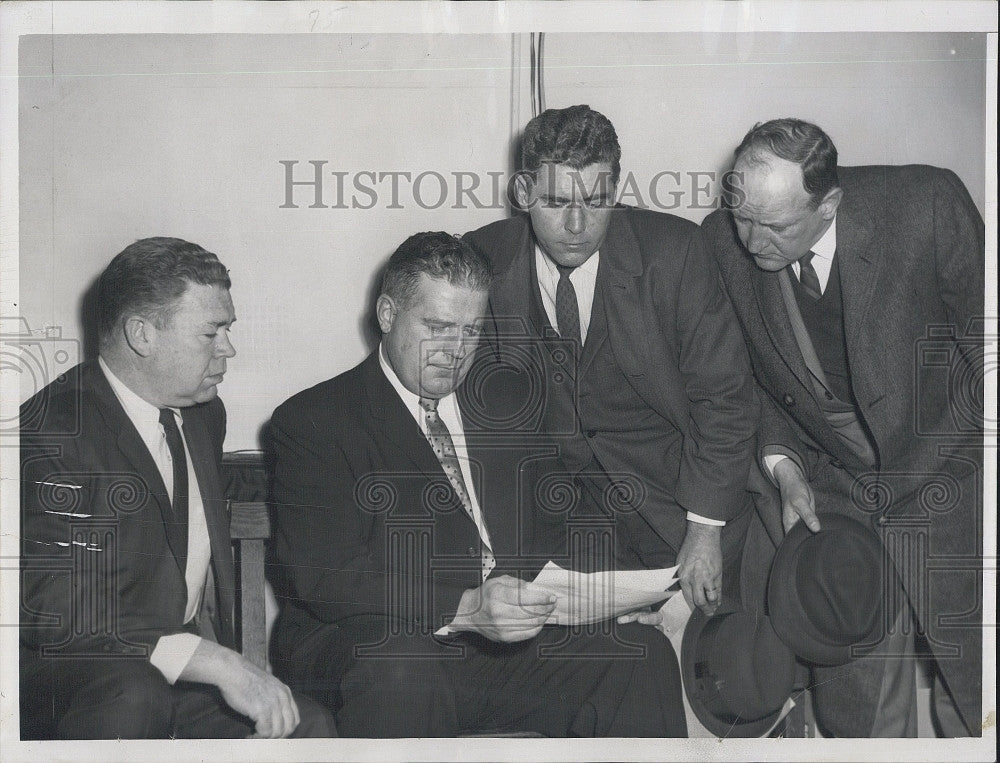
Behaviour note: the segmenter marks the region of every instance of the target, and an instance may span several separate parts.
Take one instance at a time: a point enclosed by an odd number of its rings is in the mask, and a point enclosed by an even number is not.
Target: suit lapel
[[[877,244],[877,238],[868,213],[857,204],[850,204],[850,190],[847,189],[837,217],[837,237],[836,266],[839,267],[846,342],[849,358],[854,361],[853,356],[862,349],[863,327],[869,325],[869,314],[876,285],[880,277],[884,258],[880,256]]]
[[[605,329],[618,363],[628,377],[642,376],[645,372],[644,357],[646,346],[639,294],[639,281],[643,271],[642,259],[639,244],[634,233],[624,217],[626,211],[615,209],[612,214],[607,235],[600,248],[601,258],[598,276],[598,288],[601,292],[605,313]]]
[[[147,447],[116,396],[99,365],[95,362],[88,365],[84,385],[93,394],[97,408],[110,432],[115,433],[118,452],[127,460],[146,486],[158,506],[169,548],[183,577],[184,571],[183,561],[186,557],[186,549],[176,533],[169,531],[173,524],[173,511],[164,481]]]
[[[778,274],[762,271],[748,256],[748,265],[751,269],[751,278],[760,313],[764,324],[774,346],[786,364],[802,385],[811,391],[813,383],[792,329],[791,320],[782,295]]]
[[[604,267],[603,257],[599,265],[590,317],[590,322],[579,365],[579,378],[583,379],[607,336],[606,308],[603,301],[604,301],[601,271]]]
[[[522,336],[527,332],[537,336],[544,336],[544,322],[539,323],[532,306],[531,292],[534,251],[534,240],[526,220],[518,218],[520,225],[512,226],[507,240],[498,244],[497,250],[505,254],[510,251],[511,257],[505,262],[498,262],[495,266],[495,281],[490,292],[490,306],[496,334],[512,334]]]
[[[381,369],[377,350],[365,360],[362,370],[363,389],[365,397],[364,404],[379,433],[380,437],[395,449],[398,455],[428,476],[438,477],[444,472],[414,419]]]

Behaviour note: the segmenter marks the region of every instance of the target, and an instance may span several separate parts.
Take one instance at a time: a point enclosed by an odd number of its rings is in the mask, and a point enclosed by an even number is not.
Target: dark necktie
[[[159,421],[163,427],[167,444],[171,457],[173,471],[172,520],[167,530],[176,554],[182,560],[186,559],[188,510],[188,483],[187,462],[183,439],[176,421],[174,412],[168,408],[160,409]]]
[[[425,413],[425,421],[426,437],[468,516],[475,522],[471,500],[464,481],[453,440],[447,427],[438,413],[438,399],[420,397],[420,404]],[[496,562],[491,551],[485,544],[481,544],[481,553],[482,575],[484,580],[495,566]]]
[[[556,317],[559,335],[564,339],[575,339],[578,345],[582,345],[578,304],[575,289],[570,279],[570,275],[575,268],[556,264],[560,276],[556,291]]]
[[[799,280],[802,287],[809,296],[818,301],[822,296],[822,292],[817,274],[811,262],[816,253],[810,251],[799,259]]]

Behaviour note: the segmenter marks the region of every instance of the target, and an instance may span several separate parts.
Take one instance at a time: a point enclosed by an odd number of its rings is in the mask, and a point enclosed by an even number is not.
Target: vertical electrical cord
[[[544,83],[543,61],[545,33],[531,33],[531,87],[532,117],[536,116],[545,110]]]

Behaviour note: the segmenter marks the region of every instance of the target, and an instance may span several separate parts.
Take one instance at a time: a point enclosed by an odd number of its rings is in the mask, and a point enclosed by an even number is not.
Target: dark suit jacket
[[[480,540],[475,523],[464,511],[429,444],[380,367],[377,352],[353,369],[293,396],[276,410],[270,424],[275,456],[274,499],[276,557],[293,595],[278,623],[275,638],[277,652],[282,658],[293,652],[301,639],[327,625],[355,615],[384,616],[413,633],[429,634],[451,620],[464,590],[481,585]],[[492,575],[511,574],[530,580],[551,556],[559,556],[557,533],[565,516],[535,512],[532,473],[551,461],[553,448],[534,444],[521,436],[495,400],[472,400],[462,387],[459,397],[476,492],[498,564]]]
[[[601,246],[598,283],[606,304],[607,338],[617,364],[641,399],[684,436],[672,498],[681,508],[717,520],[731,520],[746,509],[748,470],[752,462],[759,414],[744,344],[712,259],[695,224],[674,216],[620,206],[613,211],[606,238]],[[507,327],[521,320],[530,336],[542,337],[544,326],[532,318],[531,297],[539,291],[532,275],[535,241],[528,216],[519,216],[467,233],[464,238],[482,251],[492,262],[496,279],[489,298],[497,333],[510,333]],[[609,447],[621,449],[620,462],[632,464],[639,474],[656,474],[661,468],[662,453],[652,452],[648,443],[632,442],[625,434],[606,433]],[[646,503],[638,509],[648,524],[677,551],[686,531],[685,511],[668,510]],[[581,373],[598,372],[584,365]],[[546,378],[558,377],[555,369]],[[543,362],[552,362],[543,352]]]
[[[940,660],[968,720],[978,727],[979,639],[981,596],[974,561],[982,556],[981,480],[982,444],[982,324],[984,288],[984,225],[964,186],[951,171],[924,166],[838,167],[844,196],[838,210],[836,263],[840,270],[847,354],[853,391],[879,465],[873,473],[837,438],[820,410],[783,303],[776,274],[758,269],[738,239],[728,210],[713,212],[703,223],[748,344],[756,378],[766,395],[760,442],[797,457],[817,495],[818,509],[867,515],[883,535],[895,526],[930,539],[922,554],[897,563],[914,608],[936,651],[957,658]],[[881,487],[868,491],[858,490],[878,478]],[[955,644],[961,645],[962,659],[949,653]],[[938,483],[936,499],[924,489]],[[956,615],[951,624],[937,619],[944,615]]]
[[[127,655],[148,657],[160,637],[182,632],[187,595],[181,551],[171,547],[165,523],[172,511],[163,481],[148,451],[96,362],[87,362],[75,368],[24,404],[21,412],[22,654],[37,655],[39,650],[67,657]],[[182,410],[184,432],[202,496],[209,532],[218,611],[216,629],[220,643],[233,647],[234,573],[226,510],[219,475],[225,427],[225,409],[219,399]]]

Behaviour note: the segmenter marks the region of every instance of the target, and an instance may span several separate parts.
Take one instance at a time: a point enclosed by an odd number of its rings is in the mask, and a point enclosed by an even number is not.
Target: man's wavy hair
[[[769,153],[782,159],[799,164],[802,170],[804,188],[810,195],[810,206],[815,210],[830,190],[839,186],[837,170],[838,152],[832,141],[824,131],[814,124],[793,118],[784,118],[756,124],[745,136],[735,152],[735,159],[753,163],[763,161],[762,153]]]
[[[527,173],[534,179],[539,168],[544,164],[564,164],[578,171],[594,163],[607,163],[611,167],[613,183],[617,183],[620,175],[620,163],[621,151],[615,128],[605,116],[586,105],[577,105],[561,109],[548,109],[531,120],[524,130],[521,149],[522,171]]]
[[[101,344],[109,342],[126,317],[137,314],[149,317],[159,328],[165,326],[173,314],[179,300],[190,284],[208,285],[228,289],[232,286],[228,271],[215,254],[207,251],[200,246],[177,238],[153,237],[139,240],[127,247],[115,257],[99,277],[97,288],[98,327]]]
[[[400,306],[405,306],[416,292],[420,274],[425,274],[431,278],[447,280],[450,284],[480,291],[488,291],[492,282],[490,265],[487,259],[469,244],[446,232],[423,232],[412,235],[399,246],[390,258],[384,269],[381,284],[381,293],[387,295]]]

